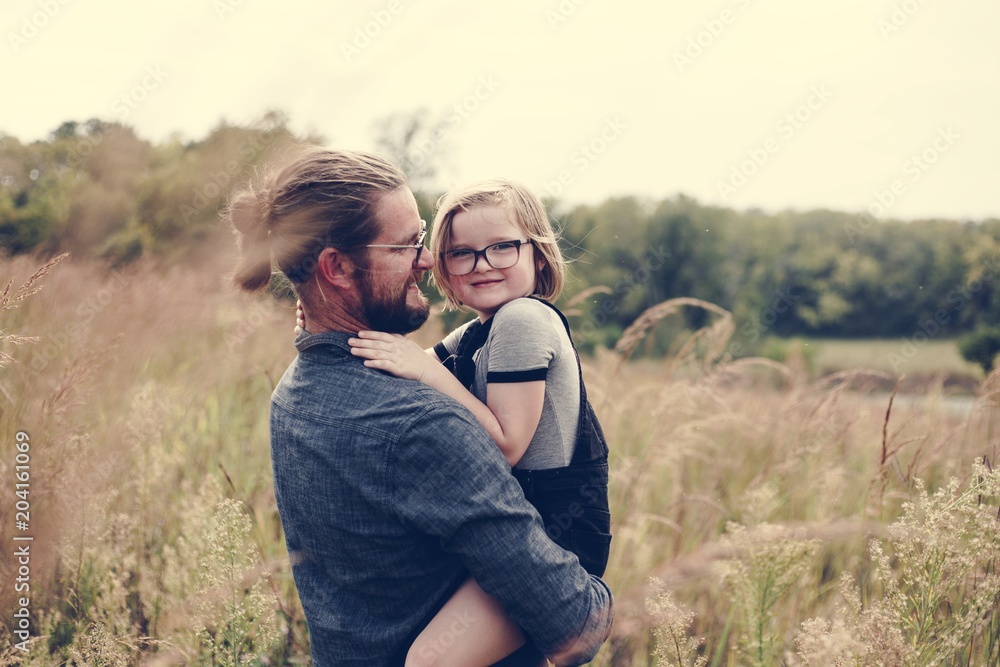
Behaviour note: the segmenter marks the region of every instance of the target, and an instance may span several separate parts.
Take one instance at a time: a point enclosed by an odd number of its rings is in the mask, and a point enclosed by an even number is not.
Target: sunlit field
[[[606,579],[616,594],[617,622],[595,665],[1000,665],[1000,527],[1000,477],[992,469],[1000,452],[1000,373],[981,379],[963,409],[953,408],[944,382],[925,382],[919,395],[888,392],[902,373],[862,359],[863,370],[816,375],[825,351],[808,363],[721,357],[732,329],[725,310],[665,359],[627,359],[629,348],[662,319],[677,317],[677,304],[667,303],[624,334],[618,351],[602,350],[584,360],[587,387],[611,445],[611,494],[614,540]],[[0,351],[12,357],[0,369],[0,536],[3,540],[0,665],[309,665],[308,633],[292,580],[271,484],[267,421],[269,394],[293,355],[294,307],[286,302],[238,297],[225,283],[226,261],[192,270],[140,263],[118,272],[67,258],[20,294],[43,288],[18,302],[18,289],[43,262],[20,256],[0,261],[0,280],[14,282],[0,302]],[[433,321],[417,338],[433,343],[441,326]],[[29,633],[20,636],[19,613],[30,618]],[[29,555],[21,561],[9,555],[27,544]]]

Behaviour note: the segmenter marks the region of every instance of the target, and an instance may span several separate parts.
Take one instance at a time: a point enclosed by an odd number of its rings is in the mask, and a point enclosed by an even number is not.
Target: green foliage
[[[787,365],[801,364],[807,369],[811,370],[815,368],[815,361],[819,350],[819,346],[809,346],[799,339],[784,339],[768,337],[762,340],[756,351],[756,355]]]
[[[960,338],[958,342],[959,351],[966,360],[980,365],[983,369],[985,374],[989,374],[994,368],[997,355],[1000,354],[1000,328],[994,327],[989,328],[983,327]]]
[[[41,182],[14,193],[7,189],[0,189],[0,244],[14,254],[26,252],[37,249],[51,249],[55,238],[65,225],[68,213],[68,183],[56,175],[46,174],[39,176],[35,178]]]
[[[862,221],[854,214],[827,210],[767,212],[707,207],[682,194],[658,201],[626,196],[569,208],[550,200],[570,263],[566,294],[570,297],[594,286],[607,288],[576,308],[574,327],[583,351],[611,345],[638,315],[655,304],[676,297],[692,297],[716,303],[734,314],[736,332],[728,352],[735,357],[753,356],[766,338],[954,336],[1000,321],[1000,220],[961,222],[945,220]],[[11,253],[72,251],[76,257],[98,257],[118,268],[150,254],[169,264],[186,257],[221,231],[217,218],[229,191],[288,141],[315,142],[317,137],[294,137],[282,113],[275,111],[246,126],[221,122],[200,140],[151,143],[123,124],[95,119],[63,122],[46,140],[25,144],[0,134],[0,247]],[[416,190],[420,215],[432,221],[436,196],[428,187],[448,150],[442,128],[448,121],[419,110],[375,121],[376,146],[399,160]],[[639,353],[662,356],[677,331],[698,329],[707,323],[705,311],[688,309],[674,331],[656,332]]]
[[[571,291],[604,285],[611,291],[594,299],[582,321],[621,330],[644,309],[675,295],[702,298],[733,311],[737,330],[729,350],[735,357],[755,354],[764,338],[797,336],[842,337],[953,336],[1000,317],[1000,295],[994,287],[1000,268],[1000,225],[994,219],[979,223],[930,220],[908,222],[886,221],[871,225],[863,234],[848,233],[857,222],[853,215],[832,211],[784,212],[768,215],[758,211],[738,212],[701,206],[682,195],[656,204],[629,198],[609,200],[598,206],[580,206],[560,216],[569,255],[573,257]],[[693,329],[703,325],[703,314],[692,312],[686,324]]]
[[[177,138],[157,146],[136,136],[131,127],[94,119],[83,124],[68,120],[53,132],[49,140],[25,146],[12,137],[0,137],[0,244],[10,253],[70,251],[77,255],[103,257],[115,265],[125,264],[148,252],[172,258],[182,256],[216,229],[219,210],[229,190],[250,175],[275,146],[292,138],[284,115],[273,112],[245,128],[221,122],[204,140],[183,145]]]

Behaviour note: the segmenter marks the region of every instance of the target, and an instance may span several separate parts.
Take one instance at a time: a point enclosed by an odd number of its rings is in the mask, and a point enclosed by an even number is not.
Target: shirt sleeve
[[[395,446],[390,468],[391,504],[404,523],[439,540],[443,550],[457,554],[482,588],[499,600],[505,610],[547,656],[571,647],[575,665],[591,660],[610,632],[614,612],[611,592],[602,580],[587,573],[580,565],[576,556],[560,548],[548,538],[537,511],[526,501],[503,456],[478,423],[455,403],[443,402],[431,408],[406,429],[404,438]]]
[[[562,346],[560,334],[565,335],[565,328],[548,306],[533,299],[521,298],[506,304],[495,314],[489,340],[489,362],[487,372],[487,383],[506,383],[545,380],[551,363]]]

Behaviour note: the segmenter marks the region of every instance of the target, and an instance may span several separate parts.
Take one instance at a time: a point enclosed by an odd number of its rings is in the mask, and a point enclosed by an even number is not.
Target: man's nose
[[[427,271],[432,269],[434,264],[434,260],[431,252],[425,247],[421,252],[416,265],[414,268],[421,271]]]

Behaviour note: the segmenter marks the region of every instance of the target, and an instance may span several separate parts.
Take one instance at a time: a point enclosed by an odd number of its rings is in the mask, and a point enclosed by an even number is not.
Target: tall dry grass
[[[869,390],[881,373],[861,369],[810,381],[800,364],[778,365],[763,359],[728,360],[721,352],[732,329],[728,313],[707,305],[718,316],[713,324],[678,344],[670,358],[629,369],[609,355],[592,362],[587,385],[605,388],[597,408],[614,444],[611,466],[615,535],[608,579],[618,594],[619,614],[611,644],[602,654],[600,665],[646,664],[646,656],[663,652],[664,633],[676,637],[676,618],[663,619],[662,610],[678,604],[680,618],[690,618],[690,635],[702,640],[685,660],[660,658],[656,664],[693,664],[702,656],[712,665],[840,664],[849,665],[997,664],[1000,659],[1000,527],[998,477],[976,461],[996,462],[1000,373],[987,378],[965,416],[945,407],[940,389],[904,405]],[[675,300],[650,309],[618,344],[627,354],[658,317],[669,317],[682,305],[703,306],[690,300]],[[921,627],[912,619],[922,613],[926,618]]]
[[[15,359],[0,371],[5,402],[0,440],[0,469],[4,543],[9,545],[13,527],[6,513],[14,504],[11,469],[15,431],[28,432],[31,444],[31,587],[32,639],[28,656],[13,648],[11,629],[4,623],[2,653],[11,664],[242,664],[264,656],[273,664],[286,664],[309,653],[304,622],[289,573],[272,491],[267,436],[267,407],[271,389],[293,354],[288,316],[295,312],[273,301],[242,302],[224,284],[223,269],[199,271],[141,265],[120,273],[68,259],[41,278],[42,290],[3,313],[3,333],[38,337],[33,343],[2,349]],[[30,276],[36,263],[25,257],[0,263],[0,276]],[[13,588],[1,589],[0,607],[13,610]],[[3,559],[5,581],[15,564]]]
[[[722,352],[733,327],[728,312],[690,299],[660,305],[623,336],[620,353],[604,352],[584,361],[588,388],[612,445],[611,497],[615,534],[607,579],[616,593],[618,615],[612,638],[595,661],[598,665],[931,664],[997,665],[1000,622],[989,604],[997,566],[996,520],[997,494],[990,471],[972,466],[980,458],[996,463],[1000,376],[988,377],[966,416],[945,406],[940,389],[904,402],[871,391],[878,373],[861,370],[813,380],[799,363],[727,359]],[[309,638],[291,577],[272,491],[266,410],[271,389],[293,356],[294,310],[271,299],[244,300],[226,287],[221,266],[181,269],[139,265],[117,274],[70,257],[33,282],[43,289],[0,313],[0,350],[14,360],[0,369],[0,517],[0,540],[11,545],[13,434],[25,430],[31,437],[32,637],[27,655],[15,649],[8,613],[0,627],[0,664],[50,665],[307,664]],[[623,360],[647,331],[683,307],[706,307],[714,313],[712,326],[678,343],[669,358]],[[15,288],[35,272],[40,262],[20,257],[0,261],[0,277],[14,278]],[[13,591],[0,588],[0,609],[14,609]],[[5,557],[0,566],[4,581],[12,581],[14,563]],[[944,635],[964,637],[960,646],[941,642]],[[16,347],[8,336],[38,336]]]

